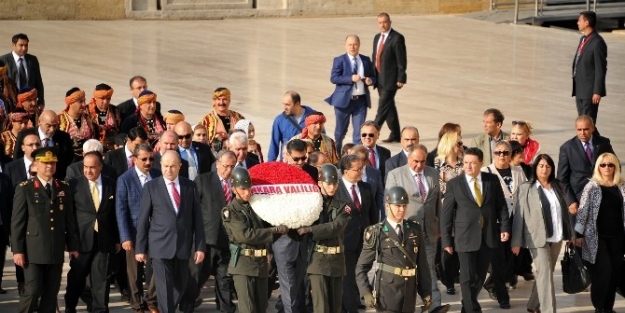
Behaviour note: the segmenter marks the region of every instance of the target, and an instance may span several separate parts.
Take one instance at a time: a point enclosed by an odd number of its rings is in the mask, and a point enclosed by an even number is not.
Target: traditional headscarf
[[[93,98],[98,99],[111,99],[114,92],[114,91],[112,88],[108,90],[94,90],[93,94]]]
[[[156,102],[157,96],[156,94],[151,91],[147,90],[145,90],[141,92],[137,100],[138,105],[139,107],[143,104],[151,102]]]
[[[239,120],[234,126],[234,129],[239,129],[244,131],[247,136],[248,134],[249,126],[252,125],[251,121],[244,119],[243,120]]]
[[[185,120],[185,118],[184,114],[177,110],[169,110],[165,115],[163,118],[166,124],[168,122],[175,125],[177,123]]]
[[[32,87],[26,87],[22,89],[21,89],[17,97],[18,103],[17,102],[17,107],[23,107],[23,102],[31,100],[36,100],[38,94],[36,89]]]
[[[326,122],[326,117],[322,114],[311,114],[305,118],[305,127],[309,126],[313,124],[322,123],[322,124]],[[309,138],[308,135],[308,129],[304,128],[302,131],[301,139],[304,139]]]
[[[64,110],[64,111],[68,111],[70,105],[73,103],[85,98],[85,92],[82,90],[78,90],[67,96],[65,98],[65,102],[66,106]]]
[[[215,100],[220,97],[224,96],[229,98],[231,97],[231,93],[230,90],[226,89],[220,89],[222,90],[214,91],[212,98],[214,100]]]
[[[9,114],[9,116],[10,122],[20,122],[24,120],[24,119],[28,119],[30,116],[30,114],[29,113],[24,111],[18,112],[19,111],[15,111]]]

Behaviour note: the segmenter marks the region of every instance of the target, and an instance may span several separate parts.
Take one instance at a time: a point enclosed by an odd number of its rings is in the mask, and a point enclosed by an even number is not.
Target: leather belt
[[[265,249],[242,249],[240,253],[242,255],[248,257],[263,257],[267,255],[267,250]]]
[[[383,263],[379,263],[379,269],[382,271],[403,277],[411,277],[416,276],[417,270],[416,272],[416,268],[405,268],[394,267],[387,265]]]
[[[365,97],[365,95],[352,95],[351,98],[352,101],[358,100],[359,99]]]
[[[340,246],[332,247],[325,246],[321,245],[317,245],[315,249],[315,251],[321,253],[331,255],[339,254],[342,252]]]

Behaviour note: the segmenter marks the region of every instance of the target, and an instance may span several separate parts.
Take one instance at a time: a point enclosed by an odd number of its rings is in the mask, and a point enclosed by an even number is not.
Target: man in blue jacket
[[[301,132],[305,125],[305,118],[310,114],[316,111],[311,108],[301,105],[301,99],[299,94],[294,91],[287,91],[284,96],[283,101],[284,111],[274,119],[271,136],[268,155],[268,161],[275,161],[280,159],[282,150],[290,139]]]

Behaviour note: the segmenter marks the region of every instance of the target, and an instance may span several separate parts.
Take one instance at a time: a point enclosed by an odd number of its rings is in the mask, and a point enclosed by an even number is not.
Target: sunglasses
[[[375,137],[375,134],[371,133],[362,133],[361,136],[362,138],[366,138],[367,137],[371,138]]]
[[[149,160],[150,161],[154,161],[154,157],[148,157],[144,158],[139,158],[137,159],[143,162],[145,162]]]
[[[463,146],[463,142],[462,141],[458,141],[460,142],[457,142],[457,145],[456,143],[457,147],[462,147]]]
[[[180,140],[185,139],[190,139],[192,138],[192,134],[188,134],[184,135],[178,135],[178,139]]]
[[[292,160],[295,162],[306,161],[307,157],[305,156],[301,156],[303,157],[292,157]]]
[[[494,151],[493,153],[498,156],[502,155],[504,156],[508,156],[512,153],[509,151]]]
[[[512,121],[512,125],[514,126],[519,125],[524,126],[522,125],[526,125],[526,122],[521,120],[519,121]]]
[[[613,169],[611,168],[615,168],[615,164],[611,163],[602,163],[599,165],[602,169],[603,168],[607,167]]]

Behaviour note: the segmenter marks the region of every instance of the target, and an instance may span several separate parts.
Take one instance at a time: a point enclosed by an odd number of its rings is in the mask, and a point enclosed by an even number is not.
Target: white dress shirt
[[[563,237],[562,221],[561,210],[562,208],[553,188],[548,188],[550,189],[543,188],[544,193],[546,196],[550,204],[550,210],[552,219],[553,227],[553,235],[545,240],[548,242],[556,243],[562,241]],[[540,188],[541,186],[540,182],[536,181],[534,185],[535,188]]]
[[[358,198],[358,200],[362,206],[362,198],[357,184],[354,184],[346,180],[343,175],[342,179],[345,186],[346,186],[348,194],[350,195],[350,200],[351,198],[353,202],[352,187],[353,186],[355,186],[355,190]]]
[[[102,200],[103,187],[102,180],[102,175],[100,175],[96,180],[95,182],[97,190],[98,190],[99,201],[101,204]],[[89,190],[91,194],[91,185],[93,182],[94,181],[89,181]],[[98,209],[97,207],[96,209]]]
[[[349,60],[350,66],[350,72],[351,72],[353,65],[354,60],[353,62],[354,57],[356,59],[357,69],[357,73],[361,78],[362,79],[356,82],[352,88],[352,96],[364,95],[365,93],[365,87],[366,89],[363,79],[365,78],[363,62],[362,61],[359,54],[355,56],[353,56],[348,53],[346,53],[347,56]]]
[[[29,77],[28,66],[28,64],[25,57],[21,57],[18,55],[13,51],[12,50],[12,55],[14,59],[18,71],[19,73],[19,59],[22,58],[22,60],[25,70],[27,79]],[[25,83],[24,85],[26,85]]]
[[[146,174],[145,174],[139,170],[139,168],[135,166],[134,168],[138,176],[141,183],[142,188],[143,187],[145,183],[146,183],[152,179],[150,176],[149,172]]]

